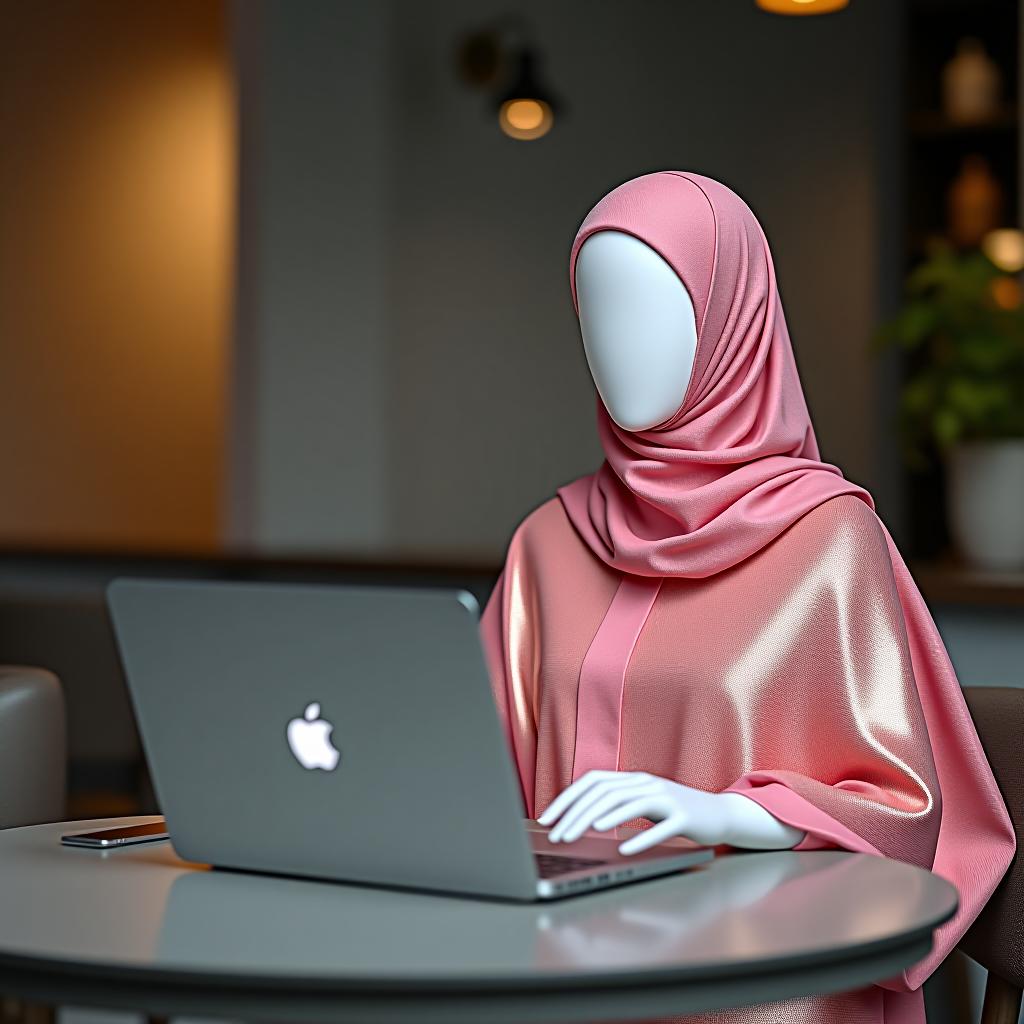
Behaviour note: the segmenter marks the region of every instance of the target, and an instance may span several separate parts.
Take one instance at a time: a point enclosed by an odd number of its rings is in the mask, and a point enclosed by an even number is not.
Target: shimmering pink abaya
[[[821,461],[793,357],[767,242],[755,218],[739,197],[714,180],[688,173],[662,171],[625,183],[604,198],[584,221],[571,252],[571,281],[579,248],[590,234],[607,228],[633,234],[661,254],[688,289],[699,324],[695,364],[686,394],[674,416],[646,432],[618,428],[598,400],[598,426],[606,458],[599,471],[569,484],[525,519],[512,536],[504,569],[480,623],[496,696],[530,816],[540,813],[563,788],[590,768],[642,770],[708,791],[742,792],[782,821],[807,832],[798,849],[836,847],[896,858],[931,869],[957,886],[962,907],[937,933],[933,954],[899,978],[858,991],[707,1015],[700,1020],[797,1024],[924,1021],[920,985],[957,942],[1002,877],[1014,852],[1014,834],[938,632],[898,550],[875,514],[870,495]]]

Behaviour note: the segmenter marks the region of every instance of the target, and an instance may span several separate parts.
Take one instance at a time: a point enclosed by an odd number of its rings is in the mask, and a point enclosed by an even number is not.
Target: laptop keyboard
[[[539,877],[543,879],[549,879],[575,871],[598,866],[607,862],[600,860],[581,858],[576,858],[568,856],[534,853]]]

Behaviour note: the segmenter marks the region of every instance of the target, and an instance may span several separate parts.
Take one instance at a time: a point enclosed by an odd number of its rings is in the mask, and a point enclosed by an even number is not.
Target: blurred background
[[[1024,317],[1022,312],[1020,6],[1017,0],[335,0],[193,0],[140,4],[119,0],[5,1],[0,57],[0,662],[46,665],[60,674],[69,703],[71,816],[148,810],[153,803],[103,606],[103,585],[120,573],[255,579],[375,580],[468,585],[485,601],[515,525],[560,485],[598,467],[595,400],[568,292],[567,257],[576,228],[593,203],[622,181],[656,169],[691,169],[722,180],[747,199],[771,241],[791,333],[824,457],[870,490],[927,596],[964,684],[1024,685]]]

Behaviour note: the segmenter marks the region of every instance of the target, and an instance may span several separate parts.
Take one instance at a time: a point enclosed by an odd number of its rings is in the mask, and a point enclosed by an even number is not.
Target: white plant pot
[[[953,537],[962,555],[974,567],[991,570],[1024,570],[1024,439],[994,441],[964,442],[954,446],[948,459],[947,499],[949,518]]]

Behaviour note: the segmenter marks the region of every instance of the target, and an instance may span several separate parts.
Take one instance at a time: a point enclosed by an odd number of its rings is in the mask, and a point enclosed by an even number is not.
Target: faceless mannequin
[[[590,236],[580,248],[574,273],[583,343],[595,385],[613,421],[628,431],[648,430],[674,415],[687,390],[696,352],[697,330],[692,300],[679,277],[657,252],[632,235],[606,229]],[[589,829],[604,831],[641,816],[659,822],[620,846],[622,854],[637,853],[673,836],[685,836],[705,845],[725,844],[754,849],[790,849],[803,839],[804,833],[781,822],[755,802],[738,793],[710,793],[642,772],[590,771],[562,792],[538,818],[541,824],[554,826],[548,836],[552,842],[572,842]]]

